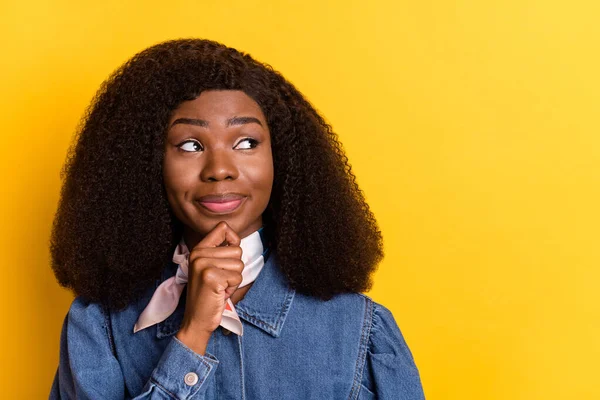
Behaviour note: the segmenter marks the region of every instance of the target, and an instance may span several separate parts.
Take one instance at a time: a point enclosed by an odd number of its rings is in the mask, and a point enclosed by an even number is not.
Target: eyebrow
[[[178,118],[172,123],[171,127],[177,124],[187,124],[199,126],[204,127],[208,127],[208,122],[200,119],[182,118]]]
[[[252,123],[256,123],[262,126],[262,124],[257,118],[253,117],[233,117],[227,121],[227,127],[237,125],[242,125]]]
[[[228,118],[226,127],[242,125],[252,123],[256,123],[262,127],[264,125],[257,118],[253,117],[233,117],[229,119]],[[205,120],[188,118],[178,118],[172,123],[171,127],[177,124],[187,124],[204,127],[208,127],[209,123]]]

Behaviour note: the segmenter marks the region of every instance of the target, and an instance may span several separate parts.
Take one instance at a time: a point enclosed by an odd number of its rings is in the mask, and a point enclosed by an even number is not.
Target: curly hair
[[[296,88],[269,65],[258,62],[249,55],[213,41],[194,39],[182,39],[160,43],[140,52],[118,69],[103,83],[83,117],[61,173],[63,184],[50,240],[52,268],[60,285],[72,289],[75,294],[117,310],[122,309],[136,299],[159,278],[183,232],[183,225],[171,212],[163,184],[162,165],[165,139],[170,115],[182,102],[194,99],[206,90],[241,90],[258,103],[266,118],[271,134],[274,169],[273,191],[262,221],[271,231],[273,249],[282,271],[297,291],[326,300],[339,293],[367,291],[371,285],[371,275],[383,256],[382,236],[375,219],[359,188],[341,144],[332,129]]]

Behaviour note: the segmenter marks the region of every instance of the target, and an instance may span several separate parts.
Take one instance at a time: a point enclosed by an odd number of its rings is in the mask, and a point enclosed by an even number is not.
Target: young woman
[[[207,40],[176,40],[159,44],[139,53],[117,70],[102,86],[86,115],[64,169],[64,184],[51,238],[52,266],[59,283],[77,294],[62,327],[59,366],[49,398],[108,399],[423,399],[423,393],[414,360],[389,310],[360,294],[369,288],[371,274],[382,257],[382,238],[335,134],[310,104],[289,82],[273,69],[232,48]]]

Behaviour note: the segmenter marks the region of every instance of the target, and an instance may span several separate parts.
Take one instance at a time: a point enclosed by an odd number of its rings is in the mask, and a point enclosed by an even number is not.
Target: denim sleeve
[[[127,393],[121,367],[113,352],[108,334],[105,314],[100,304],[88,303],[76,297],[62,326],[60,346],[60,360],[49,398],[53,399],[86,399],[121,400],[126,398],[141,399],[203,399],[205,394],[208,378],[218,365],[218,361],[211,355],[201,356],[194,352],[173,336],[141,393]],[[196,374],[192,379],[188,379],[191,372]]]
[[[363,374],[362,384],[359,399],[377,399],[384,400],[388,399],[403,400],[423,400],[424,396],[419,374],[412,355],[391,313],[387,308],[375,303],[372,316],[372,321],[365,367]]]

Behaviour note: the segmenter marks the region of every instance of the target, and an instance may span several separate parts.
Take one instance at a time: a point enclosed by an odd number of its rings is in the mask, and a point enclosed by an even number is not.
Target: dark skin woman
[[[210,335],[219,325],[227,297],[231,296],[235,305],[252,285],[236,290],[242,279],[240,237],[247,236],[262,226],[262,215],[269,201],[273,182],[273,165],[269,132],[266,120],[258,104],[243,91],[205,91],[195,100],[182,103],[175,111],[169,123],[163,165],[164,180],[168,201],[175,215],[184,225],[184,239],[191,250],[187,302],[192,306],[186,308],[183,324],[176,336],[199,354],[204,354]]]
[[[234,91],[237,101],[252,99],[254,116],[263,124],[243,124],[255,130],[263,130],[267,143],[256,148],[269,148],[273,161],[273,179],[271,195],[254,201],[268,201],[262,215],[263,223],[272,230],[273,245],[285,274],[297,290],[325,299],[339,293],[367,291],[370,287],[370,276],[383,256],[382,238],[374,217],[359,188],[336,134],[302,95],[277,72],[243,54],[211,41],[182,40],[157,45],[137,55],[104,83],[84,118],[74,146],[70,151],[63,172],[64,183],[51,237],[52,266],[60,284],[73,289],[76,294],[105,303],[112,309],[122,309],[158,277],[183,232],[197,229],[198,235],[188,239],[196,241],[219,222],[219,218],[191,222],[184,202],[179,198],[178,210],[171,208],[176,195],[165,190],[164,178],[169,172],[173,143],[169,141],[173,135],[194,129],[199,134],[210,130],[197,124],[175,123],[177,118],[192,117],[202,92]],[[231,226],[238,234],[250,221]],[[225,128],[214,121],[212,129]],[[130,246],[135,237],[136,249]]]
[[[417,368],[390,311],[360,293],[370,289],[372,274],[383,255],[381,234],[334,131],[296,88],[272,68],[239,51],[209,40],[185,39],[160,43],[135,55],[104,82],[84,117],[63,169],[64,182],[51,236],[52,267],[59,283],[76,294],[61,333],[61,359],[50,398],[270,398],[366,398],[423,399]],[[149,307],[151,295],[180,275],[182,263],[187,265],[185,287],[174,299],[174,308],[158,319],[152,320],[164,302]],[[248,284],[243,257],[252,236],[262,270]],[[230,302],[236,307],[245,328],[238,331],[219,330]],[[151,322],[137,325],[148,308]]]

